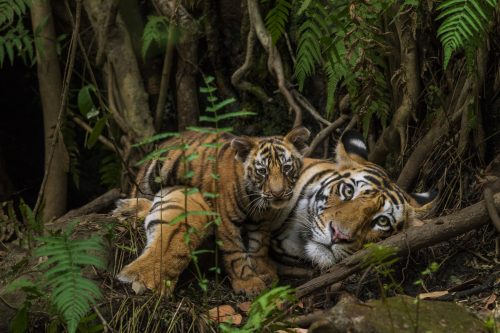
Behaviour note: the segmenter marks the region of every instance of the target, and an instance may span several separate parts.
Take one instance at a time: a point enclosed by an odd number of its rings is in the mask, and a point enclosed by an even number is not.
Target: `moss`
[[[363,304],[352,302],[338,305],[331,310],[331,316],[326,320],[316,323],[311,327],[310,332],[315,333],[330,331],[369,332],[396,332],[400,333],[411,332],[431,332],[435,333],[442,332],[486,332],[483,322],[460,306],[452,302],[420,301],[417,319],[417,304],[414,298],[403,296],[389,297],[384,301],[380,300],[370,301]]]

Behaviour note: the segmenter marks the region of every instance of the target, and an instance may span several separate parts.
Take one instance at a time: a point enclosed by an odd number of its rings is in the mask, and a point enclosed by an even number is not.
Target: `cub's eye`
[[[390,221],[388,217],[384,215],[381,215],[374,220],[375,225],[379,227],[383,230],[387,231],[387,230],[391,229],[391,226]]]
[[[290,164],[285,164],[284,166],[283,164],[282,170],[283,168],[283,172],[287,173],[291,171],[292,167]]]
[[[258,174],[262,176],[265,176],[266,174],[266,168],[263,168],[259,167],[261,168],[256,168],[257,175]]]
[[[339,187],[339,193],[343,201],[347,201],[352,199],[354,195],[354,187],[350,184],[345,183],[341,183]]]

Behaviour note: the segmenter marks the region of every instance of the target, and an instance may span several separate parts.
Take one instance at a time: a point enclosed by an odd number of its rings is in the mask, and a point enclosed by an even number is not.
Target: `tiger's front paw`
[[[268,261],[261,261],[256,263],[256,272],[259,278],[264,281],[267,285],[271,285],[279,280],[276,267],[273,265]]]
[[[266,282],[261,278],[257,276],[253,276],[245,280],[237,279],[232,279],[232,286],[233,290],[237,293],[244,294],[248,296],[255,296],[263,292],[267,287]]]

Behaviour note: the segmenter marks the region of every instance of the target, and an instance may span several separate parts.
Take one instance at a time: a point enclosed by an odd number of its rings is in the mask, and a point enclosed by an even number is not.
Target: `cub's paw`
[[[231,281],[233,290],[237,293],[242,294],[249,296],[255,296],[263,292],[267,287],[267,285],[264,280],[256,276],[254,277],[249,277],[248,279],[244,280],[239,279],[235,279]]]
[[[143,293],[148,289],[159,293],[164,296],[170,296],[172,293],[178,279],[170,280],[162,279],[159,272],[160,271],[148,269],[150,267],[142,267],[141,263],[137,260],[123,268],[117,276],[117,279],[125,283],[131,283],[135,293],[139,295]]]
[[[267,285],[271,285],[279,280],[276,268],[269,262],[258,263],[256,270],[256,272],[259,278],[264,281]]]
[[[112,216],[124,221],[125,219],[135,217],[140,219],[144,219],[147,215],[149,211],[152,206],[152,201],[144,198],[134,198],[130,199],[120,199],[116,201],[116,208],[112,212]]]

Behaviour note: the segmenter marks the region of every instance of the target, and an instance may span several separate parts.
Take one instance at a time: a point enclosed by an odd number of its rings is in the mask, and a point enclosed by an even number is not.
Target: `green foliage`
[[[292,7],[292,2],[285,0],[277,0],[275,7],[270,10],[266,16],[265,20],[265,24],[267,29],[271,35],[273,43],[276,43],[285,31],[285,27],[288,21],[290,10]]]
[[[163,52],[167,44],[167,39],[168,33],[169,23],[166,17],[162,16],[148,16],[146,25],[145,25],[142,38],[143,42],[142,44],[141,53],[144,60],[153,44]]]
[[[34,56],[33,39],[29,30],[25,28],[22,21],[23,17],[27,12],[31,5],[31,0],[0,0],[0,68],[2,67],[6,57],[7,57],[12,66],[16,55],[21,57],[25,63],[32,63],[34,60]]]
[[[278,329],[288,326],[276,320],[283,312],[279,307],[286,302],[293,302],[295,299],[293,295],[293,289],[288,286],[280,286],[267,291],[262,294],[252,302],[245,325],[239,328],[228,324],[220,324],[220,330],[224,333],[248,333],[261,332],[265,329],[274,332]]]
[[[297,59],[294,70],[300,91],[304,88],[307,79],[316,74],[317,68],[321,68],[326,79],[327,93],[326,109],[327,117],[331,117],[339,86],[343,85],[348,92],[353,105],[352,109],[357,111],[361,118],[366,129],[369,125],[374,115],[385,125],[387,118],[387,111],[390,107],[391,96],[386,80],[387,67],[384,59],[381,55],[380,48],[385,46],[386,39],[380,32],[383,25],[381,18],[382,14],[387,10],[391,2],[385,0],[368,4],[362,2],[352,3],[345,1],[314,2],[303,1],[297,15],[300,23],[296,33]]]
[[[89,310],[91,305],[96,303],[96,300],[102,296],[100,289],[94,282],[86,278],[82,274],[83,268],[92,265],[98,268],[105,268],[105,264],[99,256],[104,252],[101,239],[97,237],[85,239],[72,239],[71,236],[75,222],[59,236],[41,237],[37,239],[44,243],[36,249],[35,254],[42,257],[46,255],[47,259],[40,267],[44,272],[44,277],[48,287],[51,291],[51,301],[65,320],[70,333],[76,332],[78,324],[82,318],[86,315]]]
[[[475,50],[484,38],[489,24],[492,20],[495,8],[498,4],[498,0],[446,0],[439,5],[438,10],[440,13],[436,20],[443,20],[438,30],[437,34],[443,46],[444,52],[444,57],[443,66],[446,68],[454,51],[465,46],[466,51]]]
[[[13,23],[17,18],[21,18],[31,6],[31,0],[0,0],[0,31],[3,30],[7,26]]]
[[[119,187],[121,183],[122,169],[122,165],[117,155],[115,154],[108,154],[101,160],[101,164],[99,169],[101,184],[106,186],[109,189]]]

